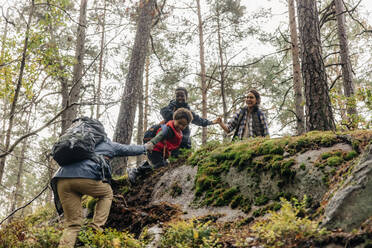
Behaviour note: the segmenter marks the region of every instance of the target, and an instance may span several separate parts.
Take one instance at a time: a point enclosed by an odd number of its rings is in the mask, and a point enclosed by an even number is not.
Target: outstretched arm
[[[209,125],[216,124],[214,123],[213,122],[206,119],[202,118],[198,115],[193,112],[192,111],[193,117],[192,123],[199,126],[205,127]]]
[[[223,130],[227,133],[228,133],[230,132],[228,128],[222,120],[222,119],[223,118],[219,117],[215,120],[216,122],[217,123],[218,123]]]

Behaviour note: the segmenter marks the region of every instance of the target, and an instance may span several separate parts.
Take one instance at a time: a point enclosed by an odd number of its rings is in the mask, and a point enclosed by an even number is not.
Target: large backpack
[[[145,143],[149,142],[150,140],[156,136],[158,131],[160,128],[165,129],[168,127],[164,124],[156,124],[154,125],[153,125],[145,131],[143,141]]]
[[[74,120],[72,124],[53,146],[52,151],[52,155],[55,161],[61,166],[63,166],[81,161],[87,159],[98,159],[94,151],[97,144],[101,143],[103,141],[107,139],[107,135],[101,122],[97,120],[86,117],[82,117]]]

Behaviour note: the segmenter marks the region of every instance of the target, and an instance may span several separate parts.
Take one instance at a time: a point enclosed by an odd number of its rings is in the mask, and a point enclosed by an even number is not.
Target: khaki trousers
[[[98,198],[95,209],[92,223],[89,225],[95,229],[100,229],[105,223],[108,217],[113,197],[113,193],[110,185],[97,180],[78,178],[62,178],[58,179],[57,186],[58,193],[64,213],[65,219],[65,227],[59,245],[60,248],[73,248],[75,244],[77,236],[81,228],[83,221],[81,199],[83,195],[87,195]]]

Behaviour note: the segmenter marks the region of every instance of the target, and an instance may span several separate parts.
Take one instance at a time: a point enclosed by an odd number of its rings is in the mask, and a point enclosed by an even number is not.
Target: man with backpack
[[[85,117],[75,120],[73,124],[59,140],[54,146],[52,153],[53,157],[59,163],[60,167],[52,179],[51,184],[55,199],[56,206],[59,213],[64,212],[65,222],[65,227],[58,247],[74,247],[77,236],[81,228],[83,221],[81,199],[83,195],[87,195],[98,198],[95,209],[93,219],[89,226],[96,230],[101,230],[108,217],[113,197],[113,193],[109,182],[111,178],[111,170],[109,164],[109,160],[115,157],[122,156],[132,156],[145,154],[147,150],[152,150],[152,144],[138,145],[126,145],[114,142],[107,138],[102,125],[99,121]],[[94,145],[93,152],[89,155],[85,155],[89,145],[89,139],[93,145],[98,139],[100,142]],[[84,155],[79,161],[79,154]],[[72,150],[76,147],[76,151]]]
[[[170,101],[169,105],[162,108],[160,112],[166,124],[169,120],[172,120],[173,114],[177,109],[181,108],[185,108],[191,111],[193,118],[192,123],[199,126],[205,127],[211,125],[218,124],[217,119],[213,121],[201,118],[201,117],[190,110],[190,107],[187,102],[188,93],[185,87],[178,87],[175,91],[175,95],[176,99]],[[179,148],[190,149],[191,147],[191,141],[190,134],[191,132],[189,127],[187,127],[182,131],[183,137]],[[175,149],[177,150],[172,151],[172,156],[177,157],[179,153],[179,149]]]

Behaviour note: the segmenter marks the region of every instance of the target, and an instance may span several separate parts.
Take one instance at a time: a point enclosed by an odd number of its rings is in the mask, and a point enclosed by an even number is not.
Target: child
[[[135,184],[138,176],[143,174],[154,169],[165,166],[167,163],[166,159],[169,157],[171,151],[178,149],[181,143],[183,134],[182,135],[182,131],[189,125],[193,118],[192,112],[185,108],[179,108],[174,112],[173,116],[173,120],[168,121],[166,124],[166,128],[159,129],[157,135],[147,143],[153,144],[153,148],[151,153],[148,153],[148,160],[138,167],[130,169],[131,168],[127,168],[128,178],[131,184]]]

